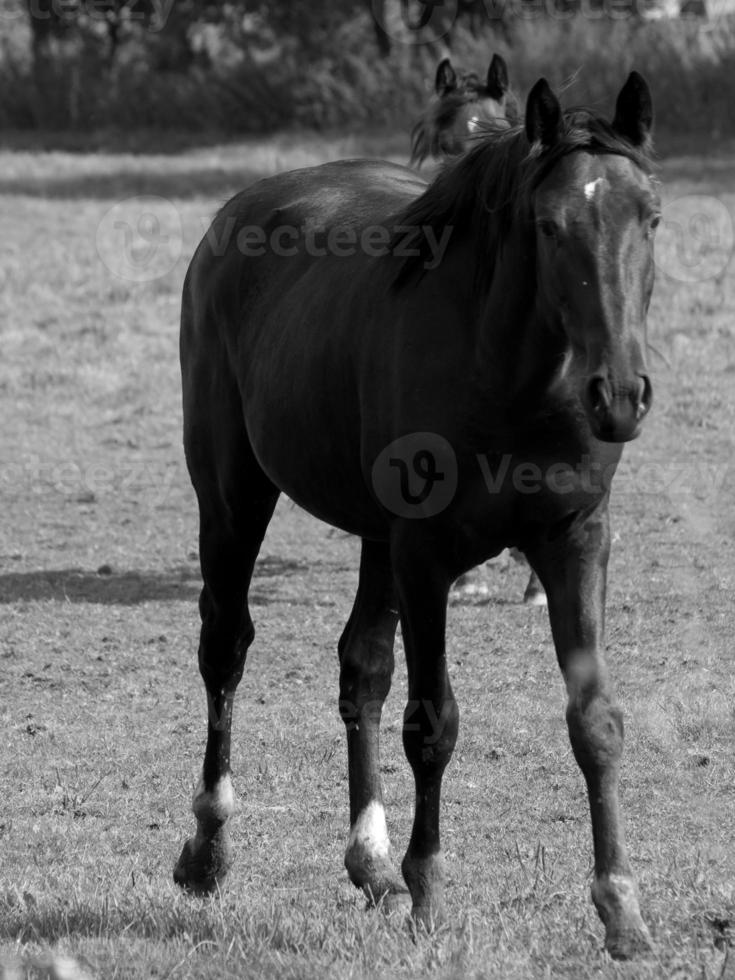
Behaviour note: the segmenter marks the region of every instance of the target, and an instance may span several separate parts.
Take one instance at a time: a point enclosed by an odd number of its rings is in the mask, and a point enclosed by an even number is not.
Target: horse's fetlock
[[[235,805],[234,792],[230,775],[226,773],[207,791],[203,781],[199,783],[192,802],[192,810],[197,820],[199,826],[206,836],[210,836],[219,828],[223,827],[234,813]]]

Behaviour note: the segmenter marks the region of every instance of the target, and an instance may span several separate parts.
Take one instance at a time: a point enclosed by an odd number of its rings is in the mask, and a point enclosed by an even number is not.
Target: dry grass
[[[197,571],[195,507],[181,458],[177,347],[178,296],[185,265],[209,215],[234,187],[262,172],[352,151],[345,144],[283,141],[159,157],[0,154],[2,209],[0,410],[4,421],[0,550],[0,713],[5,741],[0,786],[0,957],[6,976],[59,977],[47,954],[71,955],[88,975],[104,978],[417,977],[714,978],[720,976],[735,920],[733,611],[735,508],[731,490],[735,421],[735,285],[731,274],[688,287],[661,277],[652,313],[651,340],[667,361],[654,361],[657,404],[643,438],[629,448],[616,486],[608,624],[610,658],[628,723],[624,791],[631,845],[657,953],[636,965],[614,965],[601,950],[602,929],[588,900],[591,842],[584,791],[565,737],[562,693],[544,612],[521,607],[522,568],[490,566],[491,601],[451,608],[450,665],[462,713],[461,738],[447,776],[443,816],[450,922],[436,937],[413,940],[402,924],[365,911],[341,866],[348,814],[344,743],[336,706],[336,644],[356,584],[357,544],[282,503],[266,540],[253,588],[258,633],[236,710],[233,764],[240,805],[234,828],[238,861],[222,897],[195,901],[176,892],[170,874],[183,839],[193,828],[188,804],[204,746],[204,696],[195,667]],[[125,220],[135,220],[137,205],[117,203],[140,193],[165,195],[174,204],[151,204],[182,255],[168,272],[153,282],[129,283],[112,276],[97,254],[98,227],[113,204]],[[384,772],[393,842],[401,853],[408,839],[412,787],[399,741],[405,678],[399,668],[386,713]],[[735,212],[730,160],[667,163],[669,197],[704,189]]]

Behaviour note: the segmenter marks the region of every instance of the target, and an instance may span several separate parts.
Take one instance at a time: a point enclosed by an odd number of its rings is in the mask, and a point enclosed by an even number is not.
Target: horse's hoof
[[[641,922],[640,926],[609,931],[606,937],[605,948],[614,960],[627,960],[642,956],[654,949],[651,937],[646,925]]]
[[[432,934],[442,925],[445,919],[443,909],[435,904],[429,905],[414,905],[411,911],[411,922],[416,933]]]
[[[592,898],[606,930],[605,947],[612,958],[620,960],[631,959],[652,950],[652,940],[640,912],[635,882],[629,875],[611,874],[596,879],[591,887]]]
[[[433,932],[444,920],[443,883],[445,878],[443,857],[441,852],[424,857],[415,857],[407,853],[402,863],[402,873],[413,899],[411,918],[414,929],[418,932]]]
[[[191,838],[185,843],[173,873],[174,882],[193,895],[206,895],[215,892],[221,887],[232,864],[232,848],[227,838],[214,841],[203,841],[197,838]]]
[[[396,917],[409,918],[411,911],[411,900],[408,889],[399,887],[395,890],[386,893],[376,902],[372,902],[368,899],[368,908],[372,907],[376,908],[386,916],[390,918]]]

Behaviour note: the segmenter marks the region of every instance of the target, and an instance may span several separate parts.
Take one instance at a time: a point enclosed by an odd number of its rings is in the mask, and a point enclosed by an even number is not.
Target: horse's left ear
[[[653,110],[652,99],[649,87],[644,78],[637,71],[632,71],[617,98],[615,114],[612,125],[616,132],[624,137],[635,147],[644,146],[649,143],[653,121]]]
[[[560,134],[562,125],[562,114],[560,104],[545,78],[541,78],[535,83],[528,96],[526,107],[526,121],[525,126],[527,138],[531,144],[539,143],[546,148],[551,147],[557,140]]]
[[[501,100],[509,88],[509,79],[507,65],[504,59],[499,54],[494,54],[489,66],[487,76],[486,87],[491,98],[497,101]]]
[[[457,76],[449,58],[445,57],[438,65],[435,78],[435,93],[442,96],[457,87]]]

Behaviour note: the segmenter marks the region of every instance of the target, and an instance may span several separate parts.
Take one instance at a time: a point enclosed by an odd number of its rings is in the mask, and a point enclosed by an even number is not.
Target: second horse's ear
[[[528,96],[526,108],[526,135],[531,144],[538,143],[547,148],[553,145],[557,140],[561,132],[562,116],[560,103],[544,77],[536,82]]]
[[[636,147],[644,146],[649,143],[653,121],[653,110],[652,99],[649,87],[644,78],[637,71],[632,71],[620,92],[617,99],[614,119],[612,124],[614,129]]]
[[[509,89],[509,79],[507,65],[504,59],[499,54],[494,54],[488,69],[486,87],[491,98],[497,101],[501,100]]]
[[[435,80],[435,92],[441,96],[457,87],[457,76],[449,58],[444,58],[439,64],[437,68]]]

